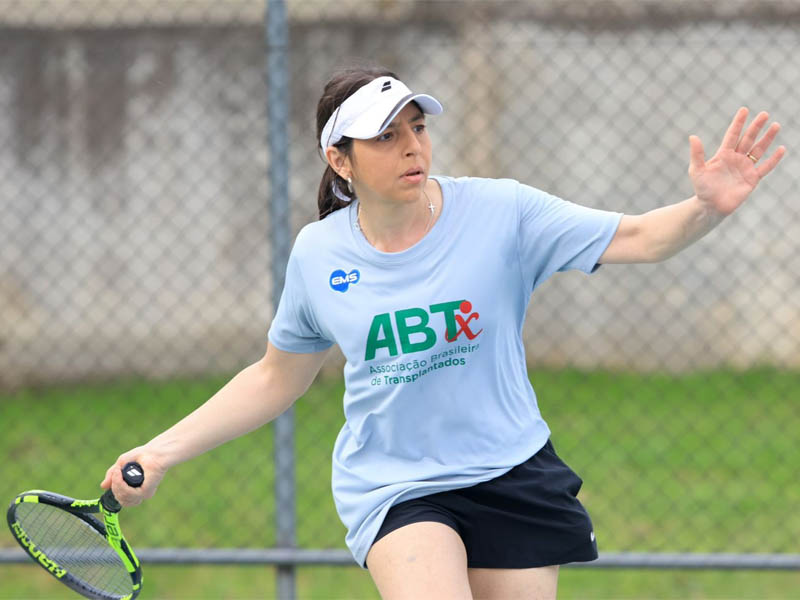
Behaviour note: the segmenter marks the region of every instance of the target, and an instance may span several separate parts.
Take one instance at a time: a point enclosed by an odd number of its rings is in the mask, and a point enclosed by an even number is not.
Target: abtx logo
[[[383,313],[374,316],[367,336],[365,356],[366,361],[373,360],[381,349],[385,349],[390,356],[424,351],[433,347],[437,340],[436,329],[444,325],[443,335],[447,342],[452,343],[463,334],[471,341],[483,332],[483,328],[475,330],[477,324],[470,324],[475,320],[480,318],[479,312],[473,312],[473,304],[466,299],[429,305],[428,309],[418,307],[399,310],[392,313]],[[442,315],[437,328],[429,326],[435,315]]]

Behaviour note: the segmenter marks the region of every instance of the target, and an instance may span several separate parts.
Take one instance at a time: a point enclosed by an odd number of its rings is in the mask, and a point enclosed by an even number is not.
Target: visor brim
[[[443,107],[436,99],[429,95],[412,93],[402,98],[385,117],[380,117],[385,111],[375,112],[360,119],[345,131],[343,135],[356,139],[369,139],[381,134],[408,103],[415,101],[425,114],[437,115],[443,112]]]

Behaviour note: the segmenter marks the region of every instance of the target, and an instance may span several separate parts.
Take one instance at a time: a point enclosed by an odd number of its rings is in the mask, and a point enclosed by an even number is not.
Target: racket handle
[[[144,478],[144,472],[140,464],[136,462],[129,462],[121,469],[123,480],[131,487],[139,487],[143,484]],[[104,508],[109,512],[116,513],[120,511],[122,507],[116,499],[111,489],[109,489],[101,496],[101,502]]]
[[[123,508],[120,504],[116,499],[111,489],[109,489],[100,497],[100,502],[103,508],[107,511],[111,513],[118,513]]]
[[[136,462],[128,462],[122,469],[122,475],[125,482],[131,487],[140,487],[144,481],[144,471],[140,464]]]

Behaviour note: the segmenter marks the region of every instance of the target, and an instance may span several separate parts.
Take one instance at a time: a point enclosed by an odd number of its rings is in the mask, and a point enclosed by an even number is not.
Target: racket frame
[[[7,512],[7,522],[15,539],[33,560],[57,579],[75,591],[89,598],[104,600],[115,598],[122,600],[132,600],[137,597],[141,589],[142,579],[142,570],[139,560],[125,539],[119,525],[118,513],[121,508],[109,490],[100,498],[92,500],[79,500],[44,490],[30,490],[17,495],[11,503]],[[16,508],[23,503],[34,503],[45,504],[65,511],[82,520],[104,537],[109,545],[116,551],[132,580],[132,592],[125,596],[120,597],[110,595],[82,581],[45,554],[28,535],[16,517]],[[103,522],[93,515],[97,513],[102,514]]]

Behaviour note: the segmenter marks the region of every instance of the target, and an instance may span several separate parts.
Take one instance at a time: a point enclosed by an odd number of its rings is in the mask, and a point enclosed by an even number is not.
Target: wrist
[[[174,439],[166,438],[163,434],[153,439],[141,448],[142,452],[147,455],[150,460],[154,462],[165,471],[187,459],[181,455],[180,445]]]
[[[693,195],[688,201],[692,204],[696,214],[696,219],[703,227],[707,231],[713,228],[724,220],[727,215],[717,210],[713,203],[706,201],[697,195]]]

